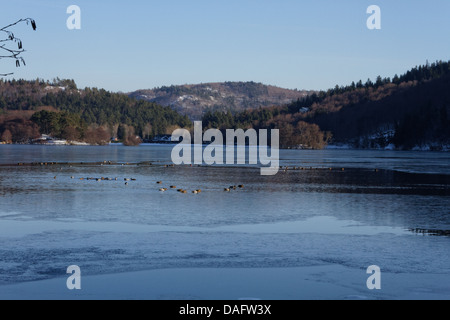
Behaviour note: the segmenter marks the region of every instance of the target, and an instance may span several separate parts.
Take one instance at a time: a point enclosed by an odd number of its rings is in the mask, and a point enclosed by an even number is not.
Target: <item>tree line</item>
[[[428,141],[435,141],[442,143],[450,143],[450,122],[448,116],[450,112],[450,93],[448,89],[450,85],[450,62],[438,61],[434,63],[416,67],[399,76],[395,75],[392,79],[379,77],[374,81],[368,79],[364,84],[362,80],[347,86],[337,86],[331,89],[314,93],[287,105],[242,112],[238,113],[211,111],[204,114],[203,121],[205,127],[226,128],[280,128],[281,145],[288,147],[303,147],[317,149],[326,146],[330,141],[345,143],[351,142],[355,147],[366,148],[377,146],[384,147],[391,143],[402,149],[410,149],[417,145],[424,144]],[[396,134],[382,139],[378,142],[370,141],[375,134],[381,135],[390,130]]]
[[[450,143],[450,62],[437,62],[416,67],[399,76],[395,75],[392,79],[379,77],[375,81],[357,82],[347,86],[337,86],[326,91],[320,91],[286,105],[237,112],[212,110],[205,113],[202,118],[204,131],[210,128],[227,129],[280,129],[281,147],[295,147],[317,149],[325,147],[330,141],[346,143],[351,142],[355,147],[369,148],[375,145],[384,146],[393,143],[400,148],[409,149],[428,142]],[[74,80],[63,80],[56,78],[51,82],[38,79],[34,81],[16,80],[6,81],[0,80],[0,139],[4,141],[24,143],[44,133],[71,140],[91,141],[100,144],[111,138],[117,138],[130,145],[138,143],[140,138],[147,139],[163,134],[171,134],[175,128],[191,128],[192,124],[188,118],[177,113],[169,107],[163,107],[154,103],[131,98],[125,95],[95,88],[78,89]],[[395,132],[387,137],[384,132]]]
[[[79,91],[74,80],[62,80],[58,78],[51,82],[38,79],[34,81],[16,80],[6,81],[0,80],[0,137],[6,132],[4,141],[21,143],[36,138],[36,127],[40,134],[50,134],[54,136],[71,140],[80,140],[85,141],[94,140],[101,144],[112,138],[117,138],[131,144],[137,144],[136,136],[149,140],[155,136],[167,133],[175,127],[190,127],[191,123],[188,117],[180,115],[169,107],[165,107],[149,102],[136,100],[119,93],[112,93],[102,89],[88,88]]]

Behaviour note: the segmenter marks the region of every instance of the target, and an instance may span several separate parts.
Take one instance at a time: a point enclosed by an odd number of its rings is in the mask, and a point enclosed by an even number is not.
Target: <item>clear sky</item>
[[[0,60],[0,73],[15,72],[14,78],[33,79],[37,78],[52,79],[56,77],[74,79],[80,87],[95,87],[124,92],[170,85],[228,81],[253,81],[294,89],[327,89],[336,85],[346,85],[358,80],[375,79],[377,75],[388,77],[403,73],[414,66],[437,60],[450,60],[450,0],[419,1],[415,0],[341,0],[166,0],[162,1],[50,0],[15,0],[3,2],[0,6],[0,24],[4,26],[21,18],[31,17],[36,20],[38,28],[36,32],[26,25],[17,27],[12,31],[24,41],[26,67],[16,69],[13,61]],[[374,4],[381,8],[381,30],[369,30],[366,25],[368,6]],[[66,8],[71,5],[78,5],[81,10],[81,30],[68,30]]]

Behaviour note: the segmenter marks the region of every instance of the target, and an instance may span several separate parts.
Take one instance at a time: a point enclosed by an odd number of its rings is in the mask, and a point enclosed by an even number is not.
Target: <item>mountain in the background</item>
[[[177,127],[192,129],[192,120],[202,119],[204,131],[209,128],[228,129],[279,129],[281,147],[321,149],[330,143],[362,148],[414,150],[450,150],[450,62],[438,61],[431,64],[416,67],[399,76],[395,75],[392,79],[379,77],[373,82],[369,80],[318,92],[311,92],[281,89],[252,82],[233,82],[184,86],[175,86],[135,92],[129,96],[94,88],[78,89],[74,81],[57,79],[52,82],[37,79],[33,81],[18,80],[6,81],[0,80],[0,142],[26,143],[37,138],[41,134],[49,134],[72,141],[82,140],[91,143],[105,143],[112,137],[133,145],[139,141],[138,136],[144,140],[151,140],[157,136],[171,134]]]
[[[337,86],[332,89],[315,93],[287,105],[233,114],[220,112],[208,112],[203,118],[204,128],[271,128],[280,129],[281,144],[286,147],[321,148],[330,142],[360,148],[393,148],[407,150],[415,149],[422,150],[448,150],[450,146],[450,62],[438,61],[434,63],[416,67],[400,76],[396,75],[391,79],[378,77],[374,83],[369,79],[364,83],[360,81],[347,86]]]
[[[238,112],[277,105],[284,105],[305,97],[313,93],[309,91],[302,91],[285,89],[253,82],[226,82],[224,83],[211,83],[192,85],[187,85],[164,87],[153,89],[136,91],[129,94],[130,97],[156,103],[163,106],[169,106],[183,115],[187,115],[193,120],[200,120],[206,111],[227,111]]]

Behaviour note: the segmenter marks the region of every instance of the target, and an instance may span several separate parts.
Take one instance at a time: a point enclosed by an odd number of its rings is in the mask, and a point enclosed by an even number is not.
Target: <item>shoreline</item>
[[[450,146],[443,146],[440,150],[429,146],[421,147],[417,147],[410,149],[386,148],[358,148],[352,147],[348,145],[343,146],[339,145],[329,145],[322,149],[311,149],[290,147],[288,148],[279,148],[279,150],[315,151],[332,150],[341,151],[339,150],[352,151],[375,151],[398,152],[430,152],[445,153],[450,152]],[[0,143],[0,147],[3,146],[33,146],[56,147],[98,147],[121,146],[125,146],[123,143],[110,143],[103,145],[99,145],[83,143],[54,144],[44,144],[22,143],[9,143],[11,144]],[[172,145],[175,146],[180,143],[166,142],[153,142],[151,143],[142,143],[138,145],[132,146],[126,146],[132,148],[142,146],[168,146]],[[203,148],[209,146],[208,144],[202,144]]]

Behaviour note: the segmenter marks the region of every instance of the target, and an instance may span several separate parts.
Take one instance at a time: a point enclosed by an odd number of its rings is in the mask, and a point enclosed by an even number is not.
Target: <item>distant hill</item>
[[[128,94],[131,97],[156,103],[160,105],[172,107],[175,111],[188,116],[193,120],[200,120],[206,111],[225,111],[238,112],[277,105],[284,105],[305,97],[314,92],[308,91],[302,91],[285,89],[253,82],[226,82],[224,83],[211,83],[192,85],[187,85],[164,87],[153,89],[136,91]]]
[[[404,75],[396,76],[392,79],[378,77],[375,83],[368,80],[364,85],[360,83],[345,87],[336,88],[311,105],[310,111],[302,115],[307,122],[316,124],[323,130],[332,132],[335,143],[349,144],[358,148],[393,148],[407,150],[415,149],[420,150],[448,150],[450,142],[450,62],[439,61],[435,63],[416,67],[408,71]],[[296,104],[295,109],[300,106]]]
[[[204,127],[233,128],[280,128],[281,144],[286,147],[320,148],[329,143],[347,145],[358,148],[380,149],[391,148],[406,150],[450,150],[450,62],[438,61],[434,63],[416,67],[399,76],[395,75],[392,79],[379,77],[373,82],[369,79],[364,83],[360,81],[352,84],[314,93],[287,105],[244,112],[237,114],[210,112],[203,117]]]
[[[375,81],[367,80],[318,92],[288,90],[252,82],[230,82],[166,87],[150,90],[142,90],[126,95],[93,88],[78,89],[74,81],[57,79],[53,82],[16,80],[8,81],[0,80],[0,141],[24,143],[43,133],[74,140],[80,139],[89,140],[92,135],[103,141],[111,137],[132,143],[138,136],[145,140],[170,133],[177,127],[192,129],[192,120],[203,120],[203,129],[216,128],[221,130],[242,128],[269,129],[280,129],[281,147],[320,149],[331,143],[353,146],[357,148],[415,150],[450,150],[450,62],[439,61],[413,68],[402,75],[395,75],[392,79],[378,77]]]
[[[117,138],[121,140],[136,138],[136,134],[145,139],[150,139],[155,136],[172,132],[174,128],[191,127],[191,121],[170,108],[161,106],[155,103],[133,99],[123,94],[109,92],[102,89],[92,88],[78,89],[73,80],[61,80],[57,78],[51,82],[38,79],[33,81],[19,80],[4,81],[0,78],[0,142],[6,142],[25,143],[36,138],[41,134],[50,134],[54,136],[71,140],[89,140],[92,135],[104,137],[101,141]]]
[[[436,150],[448,149],[450,145],[450,73],[434,78],[413,80],[397,83],[391,83],[367,90],[363,89],[341,94],[321,103],[321,107],[333,104],[333,101],[341,99],[334,112],[316,112],[310,115],[308,120],[318,125],[324,130],[332,131],[336,143],[346,143],[359,148],[385,148],[391,145],[399,149]]]

